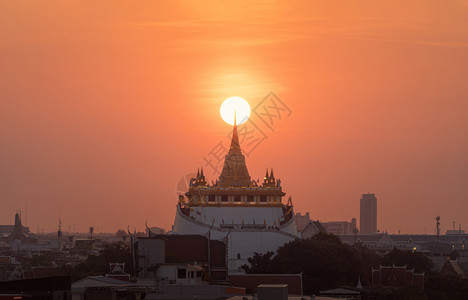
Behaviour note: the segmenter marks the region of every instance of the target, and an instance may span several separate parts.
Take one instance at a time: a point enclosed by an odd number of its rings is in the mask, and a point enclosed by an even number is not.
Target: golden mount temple
[[[228,267],[230,273],[242,272],[241,266],[248,263],[248,258],[253,256],[254,252],[263,253],[270,251],[275,251],[283,244],[297,238],[292,201],[288,200],[287,204],[283,204],[282,199],[285,195],[282,189],[280,180],[275,178],[273,171],[267,171],[262,185],[251,179],[240,147],[235,118],[234,123],[231,145],[228,153],[225,157],[223,168],[218,180],[211,185],[207,184],[202,168],[198,171],[197,176],[191,180],[189,190],[179,198],[172,234],[195,234],[208,235],[212,239],[224,240],[227,244]]]

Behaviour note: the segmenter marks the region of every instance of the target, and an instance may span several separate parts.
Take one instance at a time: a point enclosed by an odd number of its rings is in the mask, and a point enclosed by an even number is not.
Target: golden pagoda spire
[[[236,114],[236,110],[234,110],[234,122],[232,138],[231,143],[230,149],[235,150],[240,152],[241,151],[240,146],[237,129]]]
[[[223,168],[219,178],[219,186],[251,186],[253,185],[245,163],[245,158],[241,151],[237,129],[236,112],[235,110],[234,115],[234,123],[231,144],[230,148],[225,158]]]

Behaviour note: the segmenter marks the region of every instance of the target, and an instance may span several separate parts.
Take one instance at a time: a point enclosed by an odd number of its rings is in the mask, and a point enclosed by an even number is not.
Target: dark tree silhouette
[[[66,266],[63,267],[64,272],[72,277],[72,282],[87,276],[96,275],[103,275],[110,272],[110,263],[120,262],[119,263],[125,262],[125,272],[130,274],[133,272],[132,263],[132,253],[129,245],[123,242],[106,244],[99,254],[100,255],[89,255],[86,261],[83,262],[74,267]]]
[[[304,292],[307,294],[314,293],[318,293],[320,289],[332,288],[339,285],[350,284],[355,285],[358,279],[359,274],[360,264],[355,254],[350,246],[343,244],[339,238],[333,235],[320,233],[308,239],[296,239],[284,245],[278,249],[277,255],[273,257],[273,253],[269,252],[263,255],[257,253],[249,261],[253,266],[243,266],[248,273],[277,273],[292,274],[303,273],[303,278]]]
[[[422,253],[420,252],[406,251],[402,251],[395,248],[384,256],[380,261],[381,265],[391,266],[393,265],[398,266],[402,266],[406,265],[408,269],[413,269],[417,272],[425,272],[425,274],[429,274],[432,270],[433,266],[434,266],[431,260]]]
[[[275,273],[276,270],[274,268],[272,262],[272,257],[273,257],[275,253],[271,251],[266,252],[268,253],[263,254],[263,255],[256,252],[254,252],[254,256],[252,258],[248,258],[248,262],[250,263],[250,267],[249,265],[243,265],[242,267],[247,273],[258,274],[262,273],[264,274],[268,274]]]

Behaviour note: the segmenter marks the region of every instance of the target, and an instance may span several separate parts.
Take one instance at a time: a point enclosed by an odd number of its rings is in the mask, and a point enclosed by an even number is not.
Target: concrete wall
[[[151,278],[155,276],[155,272],[151,272],[147,270],[149,267],[154,266],[165,263],[165,241],[162,239],[149,238],[147,239],[138,239],[138,257],[137,257],[141,271],[139,273],[139,277],[147,278]]]

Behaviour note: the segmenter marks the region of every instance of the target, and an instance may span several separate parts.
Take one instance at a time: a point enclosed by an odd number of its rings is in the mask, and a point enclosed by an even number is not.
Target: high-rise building
[[[377,233],[377,199],[374,193],[366,193],[368,194],[363,194],[360,200],[360,233],[365,234]]]

